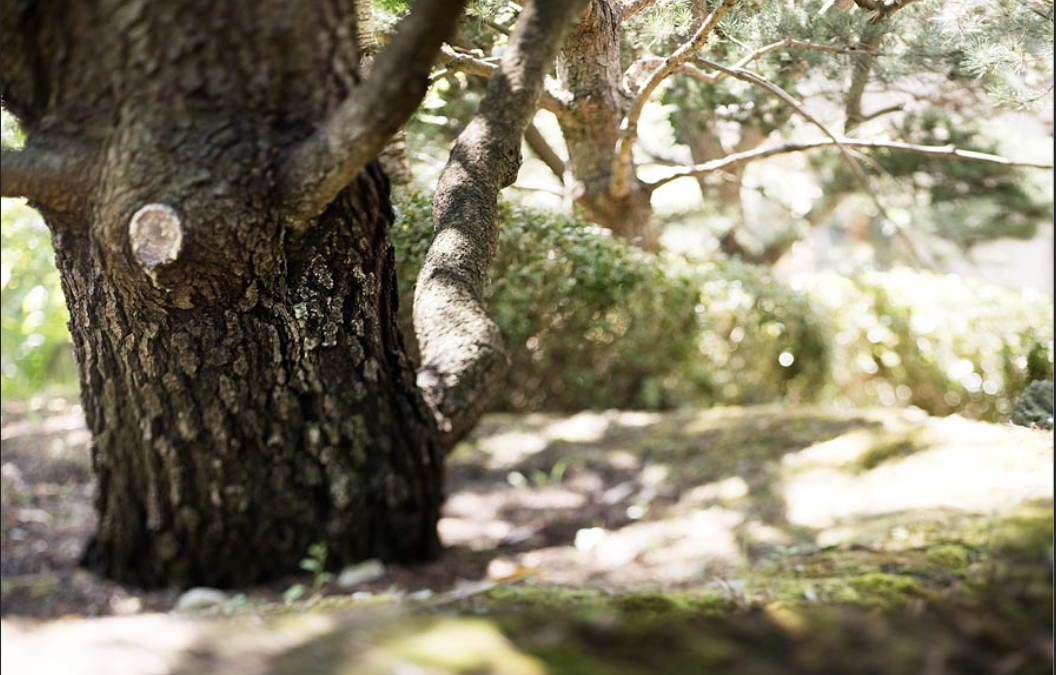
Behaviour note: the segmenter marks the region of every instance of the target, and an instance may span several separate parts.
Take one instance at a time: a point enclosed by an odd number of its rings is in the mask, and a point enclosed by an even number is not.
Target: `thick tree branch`
[[[633,171],[633,149],[638,136],[638,124],[645,106],[652,94],[666,78],[673,73],[704,45],[724,15],[736,4],[739,0],[724,0],[703,21],[691,38],[668,57],[654,70],[641,88],[636,92],[633,104],[621,123],[620,136],[614,155],[611,177],[610,191],[616,197],[625,197],[629,190]]]
[[[71,211],[85,202],[90,188],[90,181],[95,155],[88,149],[67,144],[60,150],[45,149],[41,147],[32,147],[20,150],[3,149],[0,161],[0,197],[24,197],[32,203],[56,210]]]
[[[418,0],[411,12],[399,25],[392,40],[374,59],[370,75],[322,124],[316,131],[293,150],[282,166],[279,187],[289,224],[295,228],[308,227],[350,181],[376,156],[416,109],[427,91],[429,74],[440,46],[452,30],[461,12],[466,0]]]
[[[683,178],[700,176],[756,161],[777,155],[787,154],[825,147],[832,147],[837,144],[830,137],[759,148],[729,155],[723,158],[675,170],[647,184],[650,189],[655,189],[670,182]],[[959,149],[951,145],[939,146],[927,146],[896,142],[841,138],[840,143],[845,147],[869,149],[892,150],[934,157],[966,161],[976,161],[1014,167],[1044,169],[1051,170],[1055,167],[1051,164],[1018,161],[995,155]]]
[[[536,109],[545,78],[566,33],[585,5],[584,1],[531,0],[527,2],[475,116],[456,140],[448,162],[438,181],[433,202],[434,237],[417,283],[414,306],[414,323],[422,358],[417,381],[437,420],[442,436],[442,446],[449,449],[473,427],[485,409],[491,393],[505,372],[507,361],[499,330],[487,314],[483,301],[484,283],[498,244],[498,192],[514,182],[520,167],[521,138]]]

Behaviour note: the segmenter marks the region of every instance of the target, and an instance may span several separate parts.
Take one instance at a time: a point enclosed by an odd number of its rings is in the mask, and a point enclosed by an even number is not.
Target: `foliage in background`
[[[716,256],[713,262],[703,265],[695,273],[702,292],[702,305],[698,308],[700,320],[699,349],[693,365],[699,388],[696,394],[704,402],[714,404],[750,404],[784,400],[795,403],[821,400],[827,395],[831,357],[827,321],[815,311],[807,297],[774,278],[768,268],[745,263],[740,260]]]
[[[501,243],[488,295],[489,309],[505,336],[512,360],[508,383],[494,408],[514,411],[759,403],[775,401],[812,402],[836,399],[859,405],[915,405],[935,415],[955,413],[995,421],[1007,419],[1014,399],[1030,380],[1051,379],[1053,327],[1051,295],[972,284],[959,278],[906,271],[871,273],[852,279],[828,273],[812,277],[795,290],[772,276],[768,269],[721,257],[696,268],[669,258],[647,256],[600,231],[560,215],[506,203],[502,207]],[[403,312],[408,315],[414,281],[431,236],[429,198],[408,191],[397,195],[396,241]]]
[[[36,212],[19,200],[4,199],[2,210],[2,266],[0,272],[2,291],[2,354],[0,358],[0,394],[6,399],[10,397],[24,399],[45,390],[70,390],[76,387],[76,373],[67,326],[68,316],[48,231]]]
[[[503,331],[512,364],[495,408],[517,410],[635,407],[653,408],[674,405],[688,395],[686,366],[697,361],[699,287],[693,278],[664,259],[644,254],[598,229],[557,214],[504,202],[501,207],[500,247],[486,295],[490,313]],[[426,196],[409,192],[398,194],[394,232],[400,269],[401,311],[409,315],[413,285],[432,234],[430,201]]]
[[[883,173],[886,189],[886,203],[907,212],[913,239],[922,242],[931,238],[931,249],[938,245],[936,238],[953,246],[958,256],[981,243],[1006,238],[1029,240],[1036,235],[1040,224],[1052,221],[1053,209],[1051,195],[1044,195],[1034,179],[1037,175],[1014,167],[936,157],[926,157],[893,150],[876,150],[869,157]],[[1000,152],[997,142],[985,136],[977,123],[951,112],[934,110],[922,113],[911,113],[899,120],[894,135],[909,143],[930,146],[952,145],[962,150],[993,154]],[[810,163],[823,177],[825,196],[820,200],[818,210],[824,211],[827,204],[834,204],[860,188],[844,160],[834,152],[812,153]]]
[[[494,266],[487,300],[511,350],[511,372],[495,408],[516,411],[598,408],[654,408],[681,405],[747,404],[774,401],[807,402],[840,399],[859,405],[915,405],[935,415],[955,413],[993,421],[1007,419],[1018,394],[1032,381],[1053,379],[1053,319],[1051,295],[973,284],[958,278],[906,271],[876,272],[849,278],[829,273],[806,278],[794,289],[774,278],[768,269],[725,258],[694,267],[672,258],[648,256],[597,229],[550,212],[503,203],[500,254]],[[2,391],[4,398],[27,398],[48,389],[71,389],[77,384],[66,325],[67,316],[48,235],[35,213],[19,201],[3,200],[3,312]],[[395,233],[405,335],[411,336],[409,314],[414,281],[432,234],[429,198],[409,191],[397,192]]]
[[[805,280],[804,288],[820,311],[832,321],[832,381],[843,398],[857,405],[915,405],[937,416],[957,413],[970,417],[994,421],[1007,419],[1016,398],[1030,381],[1053,378],[1053,316],[1051,295],[1030,291],[1017,292],[994,286],[971,283],[959,277],[898,270],[890,272],[870,272],[851,279],[827,272]]]

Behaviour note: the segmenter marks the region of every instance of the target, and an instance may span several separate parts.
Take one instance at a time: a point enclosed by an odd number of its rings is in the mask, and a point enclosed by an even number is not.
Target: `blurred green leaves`
[[[1006,420],[1016,396],[1030,380],[1052,378],[1053,322],[1051,295],[972,283],[957,277],[901,270],[846,277],[833,273],[814,275],[793,288],[762,267],[719,256],[695,266],[670,256],[649,256],[602,231],[563,215],[504,202],[500,212],[500,247],[487,293],[490,313],[503,332],[512,361],[506,384],[493,407],[512,411],[666,407],[679,405],[838,402],[850,405],[916,406],[934,415],[958,414],[993,421]],[[429,197],[411,192],[399,192],[395,233],[406,335],[410,335],[408,315],[414,281],[432,234]]]
[[[4,398],[27,398],[46,389],[69,390],[76,386],[76,373],[67,326],[68,316],[48,231],[37,213],[20,200],[2,199],[2,269],[0,275],[2,286],[2,363],[0,367],[0,392]]]

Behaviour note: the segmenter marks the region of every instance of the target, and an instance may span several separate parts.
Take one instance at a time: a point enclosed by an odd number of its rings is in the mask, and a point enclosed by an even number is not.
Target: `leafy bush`
[[[971,283],[959,277],[903,271],[867,273],[853,279],[831,274],[817,275],[807,283],[807,291],[819,309],[834,321],[832,338],[833,358],[832,380],[843,397],[857,405],[915,405],[934,415],[957,414],[994,421],[1007,419],[1018,393],[1031,381],[1053,379],[1053,329],[1052,296],[1030,291],[1017,292],[997,287]]]
[[[4,398],[27,398],[47,388],[70,389],[76,386],[76,373],[67,326],[68,317],[48,231],[36,212],[18,200],[4,199],[2,206],[2,269],[0,275],[2,291],[2,352],[0,356],[0,392]]]
[[[505,336],[513,364],[495,409],[520,410],[667,406],[677,404],[751,404],[775,401],[816,402],[836,399],[857,405],[915,405],[934,415],[958,414],[992,421],[1006,420],[1016,397],[1029,381],[1053,378],[1053,320],[1050,295],[973,284],[956,277],[906,271],[868,273],[852,279],[829,273],[815,275],[794,289],[772,277],[768,269],[725,258],[693,267],[669,258],[648,256],[574,219],[504,203],[501,213],[501,244],[487,296],[490,311]],[[396,238],[407,336],[412,286],[431,237],[429,200],[419,195],[402,194],[397,200]]]
[[[695,366],[700,386],[699,396],[708,403],[750,404],[784,400],[796,403],[822,400],[828,393],[830,362],[829,328],[826,321],[818,315],[807,298],[773,277],[768,268],[747,264],[735,259],[719,258],[697,270],[704,305],[699,308],[701,326],[698,362]]]
[[[599,229],[561,215],[502,202],[500,246],[486,294],[489,311],[501,329],[512,361],[506,384],[495,403],[495,409],[520,410],[670,406],[688,392],[685,367],[697,361],[699,287],[693,277],[672,268],[673,262],[643,253]],[[413,286],[432,235],[430,199],[410,192],[397,194],[395,233],[404,319],[407,325]]]
[[[934,415],[959,414],[996,421],[1008,419],[1017,396],[1029,382],[1053,378],[1053,319],[1051,295],[972,284],[958,278],[903,271],[865,274],[853,279],[830,273],[812,276],[794,289],[773,278],[767,269],[724,258],[694,267],[675,259],[648,255],[578,220],[505,202],[501,207],[501,244],[485,297],[511,351],[511,370],[493,408],[512,411],[666,407],[678,404],[749,404],[781,400],[805,402],[839,399],[858,405],[915,405]],[[67,315],[47,231],[34,212],[18,200],[3,200],[2,394],[23,399],[48,388],[72,388],[77,380],[66,327]],[[409,319],[413,284],[431,238],[431,207],[427,197],[404,191],[397,193],[395,233],[405,335],[413,342]]]

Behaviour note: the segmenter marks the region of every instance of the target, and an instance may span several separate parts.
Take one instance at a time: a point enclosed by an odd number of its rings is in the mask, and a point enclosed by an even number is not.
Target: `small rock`
[[[204,609],[222,604],[228,600],[228,595],[217,589],[205,587],[196,587],[188,590],[179,596],[172,611],[177,612],[194,611]]]
[[[337,584],[339,588],[348,589],[381,578],[385,573],[385,567],[381,562],[375,559],[371,559],[357,564],[349,566],[342,570],[337,579]]]

